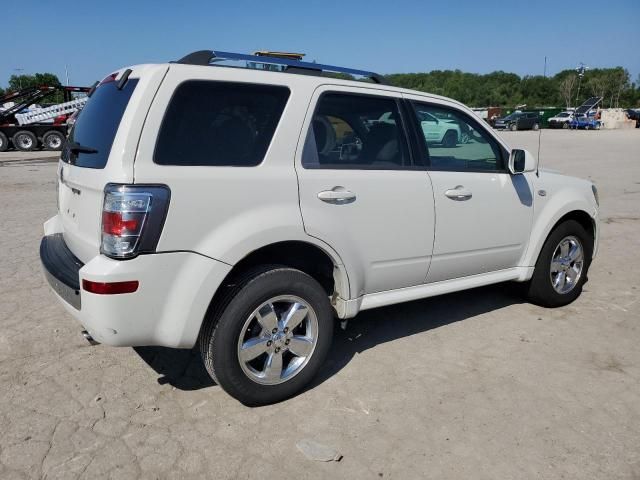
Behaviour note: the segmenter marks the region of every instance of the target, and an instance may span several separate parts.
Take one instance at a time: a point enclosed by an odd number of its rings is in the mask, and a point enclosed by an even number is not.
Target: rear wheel
[[[6,135],[4,133],[0,132],[0,152],[3,152],[7,150],[9,145],[8,139]]]
[[[587,274],[593,250],[593,239],[580,223],[574,220],[567,220],[556,227],[548,237],[541,251],[535,266],[534,274],[528,285],[527,296],[531,302],[545,307],[559,307],[573,302],[580,294],[587,278]]]
[[[539,130],[540,126],[538,123],[535,123],[533,126],[533,130],[535,131]]]
[[[570,123],[567,122],[563,123],[562,127],[563,129],[567,129],[569,128],[569,124]]]
[[[12,139],[15,148],[21,151],[31,151],[36,149],[37,145],[37,139],[35,135],[29,131],[24,130],[16,132]]]
[[[205,366],[212,377],[225,391],[246,405],[253,406],[274,403],[295,395],[307,385],[319,370],[328,352],[332,337],[334,319],[328,296],[317,281],[301,271],[285,267],[267,266],[251,272],[235,282],[235,286],[225,293],[208,319],[200,335],[200,348]]]
[[[43,145],[46,150],[53,151],[57,151],[61,150],[64,143],[65,138],[63,134],[58,131],[53,130],[44,134],[43,139]]]
[[[457,144],[458,137],[456,131],[452,130],[448,130],[445,134],[442,141],[442,145],[447,148],[452,148],[456,146]]]

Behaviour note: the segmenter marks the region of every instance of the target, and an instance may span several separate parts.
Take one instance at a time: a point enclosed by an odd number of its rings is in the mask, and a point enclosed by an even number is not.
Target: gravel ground
[[[248,409],[229,397],[208,379],[196,352],[153,348],[90,347],[80,336],[80,326],[60,308],[42,278],[37,251],[44,221],[55,213],[55,164],[44,155],[0,154],[0,367],[0,478],[280,478],[597,479],[640,478],[640,301],[640,130],[587,132],[547,131],[542,132],[542,165],[594,180],[600,189],[602,208],[601,246],[583,295],[570,306],[550,311],[524,303],[503,284],[366,312],[336,332],[335,345],[326,368],[313,387],[297,397],[274,406]],[[301,440],[318,442],[342,453],[342,461],[325,463],[308,460],[295,446]],[[514,145],[537,151],[538,137],[533,131],[503,134]]]

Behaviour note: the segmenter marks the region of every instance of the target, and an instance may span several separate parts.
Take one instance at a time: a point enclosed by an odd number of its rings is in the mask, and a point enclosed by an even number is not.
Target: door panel
[[[395,98],[388,93],[366,88],[360,89],[324,86],[315,91],[303,131],[305,144],[303,152],[298,152],[296,166],[300,188],[300,206],[306,233],[326,242],[339,252],[348,271],[352,297],[424,283],[432,252],[434,229],[434,206],[430,180],[426,171],[411,170],[411,162]]]
[[[418,96],[406,96],[411,100],[412,121],[419,122],[424,113],[429,113],[443,122],[453,125],[461,132],[455,144],[436,144],[427,138],[422,138],[426,159],[433,188],[436,215],[435,236],[432,260],[426,282],[434,282],[494,271],[517,266],[528,242],[533,213],[531,183],[527,175],[511,175],[506,172],[505,149],[500,143],[473,114],[457,106],[443,102],[426,102]]]
[[[433,183],[437,221],[433,257],[427,281],[432,282],[499,270],[516,266],[527,245],[532,216],[532,200],[530,183],[525,175],[512,176],[506,173],[488,173],[432,171],[430,175]],[[471,198],[458,200],[447,197],[446,192],[460,185],[471,194]]]

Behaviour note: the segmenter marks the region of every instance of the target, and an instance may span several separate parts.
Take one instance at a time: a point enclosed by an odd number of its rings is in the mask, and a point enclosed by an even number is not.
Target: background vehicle
[[[50,285],[67,310],[81,322],[90,338],[114,346],[158,345],[188,349],[198,343],[207,370],[222,388],[249,406],[276,402],[298,393],[319,370],[329,350],[336,317],[347,320],[364,310],[504,281],[523,282],[528,300],[547,307],[566,305],[579,297],[596,246],[598,209],[596,189],[589,181],[537,170],[535,158],[523,150],[513,150],[468,108],[451,99],[387,86],[375,73],[279,58],[200,50],[174,63],[134,66],[111,74],[101,82],[77,119],[60,160],[58,174],[58,214],[47,222],[39,253]],[[466,141],[452,148],[421,124],[434,118],[435,125],[456,126]],[[282,65],[282,70],[221,67],[222,61]],[[323,76],[326,71],[370,78],[369,84]]]
[[[575,129],[597,130],[601,128],[601,122],[594,117],[587,114],[576,114],[574,118],[570,121],[569,126],[570,128]]]
[[[549,128],[569,128],[569,124],[571,120],[572,120],[574,116],[573,112],[568,111],[564,111],[559,113],[556,115],[548,119],[548,124]]]
[[[61,150],[68,131],[66,120],[69,115],[83,104],[90,89],[85,87],[55,86],[37,86],[24,89],[6,94],[0,98],[0,105],[10,105],[0,111],[0,152],[5,151],[12,146],[19,150],[26,151],[34,150],[41,146],[48,150]],[[29,109],[29,107],[57,92],[62,92],[65,101],[61,104],[40,108]]]
[[[530,129],[537,130],[540,128],[541,122],[540,116],[534,112],[514,112],[507,116],[496,120],[494,126],[497,129],[508,129],[513,131]]]
[[[624,112],[626,112],[628,118],[636,121],[636,128],[640,128],[640,110],[638,109],[628,109]]]

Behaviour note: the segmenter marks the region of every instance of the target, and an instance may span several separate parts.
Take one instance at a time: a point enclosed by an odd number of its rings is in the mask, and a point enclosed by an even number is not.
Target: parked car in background
[[[635,120],[636,122],[636,128],[640,128],[640,109],[626,109],[625,112],[627,116],[630,120]]]
[[[569,128],[570,121],[574,118],[573,112],[567,111],[563,111],[552,117],[548,118],[548,124],[549,128],[562,128],[566,129]]]
[[[199,347],[206,370],[224,390],[249,406],[277,402],[300,392],[322,368],[331,345],[336,318],[347,320],[364,310],[500,282],[521,282],[527,300],[546,307],[565,306],[579,297],[598,243],[598,191],[590,181],[542,170],[529,152],[512,148],[468,108],[449,98],[385,85],[376,73],[285,59],[201,50],[172,63],[132,66],[109,75],[98,85],[68,136],[57,170],[58,213],[45,223],[40,256],[48,282],[67,311],[81,322],[88,339],[115,346]],[[219,59],[296,67],[284,72],[209,65]],[[324,71],[369,77],[372,83],[325,77]],[[446,131],[456,132],[460,146],[445,145]],[[370,381],[378,382],[373,364]]]
[[[601,124],[600,120],[596,119],[595,116],[591,116],[584,114],[578,114],[569,122],[569,128],[576,129],[594,130],[598,130],[601,128]]]
[[[534,130],[539,130],[541,123],[540,115],[534,112],[514,112],[504,117],[497,119],[494,125],[494,128],[499,129],[507,129],[512,131],[533,129]]]

